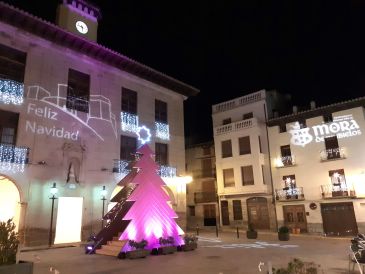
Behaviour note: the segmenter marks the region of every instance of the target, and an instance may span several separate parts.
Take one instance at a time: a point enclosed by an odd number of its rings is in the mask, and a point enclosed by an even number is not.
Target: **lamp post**
[[[101,191],[101,196],[102,196],[101,200],[103,201],[102,208],[102,218],[101,229],[105,228],[104,227],[104,218],[103,220],[104,216],[105,206],[105,201],[108,200],[104,197],[107,195],[107,191],[105,186],[104,185]]]
[[[52,244],[52,237],[53,221],[54,203],[57,198],[55,195],[57,194],[58,190],[56,186],[56,183],[53,183],[53,185],[50,190],[51,195],[53,195],[48,199],[51,199],[52,200],[51,213],[50,227],[49,232],[49,243],[48,241],[49,248]]]

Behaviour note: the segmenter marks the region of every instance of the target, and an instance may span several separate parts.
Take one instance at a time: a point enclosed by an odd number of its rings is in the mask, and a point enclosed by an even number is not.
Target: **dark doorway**
[[[270,229],[270,223],[268,210],[267,199],[263,197],[253,197],[255,198],[251,198],[247,199],[247,200],[248,222],[252,224],[255,229]]]
[[[229,225],[230,223],[229,218],[228,201],[221,201],[221,205],[222,219],[222,225]]]
[[[346,236],[357,235],[358,231],[353,205],[350,201],[349,203],[329,203],[321,204],[321,209],[323,224],[324,233],[329,236]]]
[[[215,204],[208,204],[203,206],[204,208],[204,226],[216,226],[216,208]]]

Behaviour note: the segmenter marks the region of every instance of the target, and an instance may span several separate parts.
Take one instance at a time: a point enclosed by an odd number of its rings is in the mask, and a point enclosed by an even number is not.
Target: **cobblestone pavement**
[[[150,256],[144,259],[132,260],[120,260],[112,257],[97,255],[85,255],[82,247],[57,248],[44,250],[21,252],[21,259],[34,261],[35,274],[57,273],[62,274],[115,274],[119,273],[134,274],[149,273],[170,274],[193,274],[197,273],[222,274],[242,274],[267,273],[267,266],[269,262],[275,267],[285,266],[293,258],[299,258],[304,261],[314,262],[321,265],[325,273],[348,273],[348,255],[350,239],[337,239],[314,236],[291,235],[290,241],[282,242],[277,240],[277,235],[270,233],[260,233],[257,240],[249,240],[241,234],[238,240],[235,233],[226,232],[220,234],[218,239],[213,233],[200,233],[199,246],[197,250],[190,252],[180,252],[170,255]],[[259,264],[261,269],[259,272]]]

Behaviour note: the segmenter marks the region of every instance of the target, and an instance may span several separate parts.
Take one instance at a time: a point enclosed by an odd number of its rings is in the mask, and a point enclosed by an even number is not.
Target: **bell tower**
[[[57,25],[71,32],[86,38],[93,41],[97,41],[97,36],[98,20],[101,19],[101,14],[99,8],[89,3],[85,0],[62,0],[62,3],[59,4],[57,11],[57,16],[56,21]]]

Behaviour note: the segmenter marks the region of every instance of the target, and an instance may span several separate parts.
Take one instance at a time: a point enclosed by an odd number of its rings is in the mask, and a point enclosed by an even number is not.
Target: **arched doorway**
[[[264,197],[255,197],[247,199],[247,200],[248,222],[252,224],[255,229],[270,229],[270,224],[268,208],[267,199]]]
[[[16,226],[16,230],[18,230],[20,215],[20,194],[18,189],[14,182],[7,177],[0,175],[0,221],[7,221],[8,219],[12,219]]]

